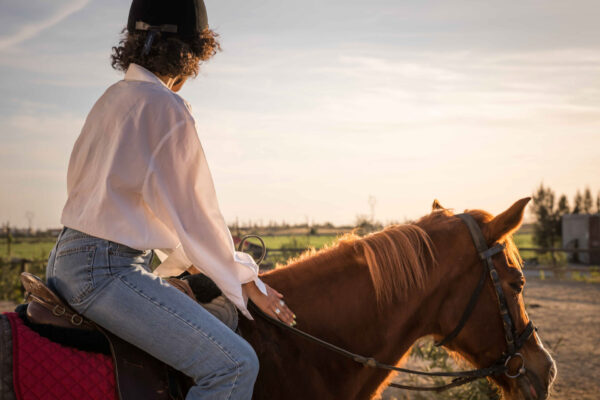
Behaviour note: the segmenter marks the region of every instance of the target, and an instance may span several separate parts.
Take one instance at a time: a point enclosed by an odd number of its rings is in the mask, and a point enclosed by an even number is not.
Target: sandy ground
[[[556,400],[594,400],[600,398],[600,284],[591,284],[582,282],[547,279],[545,280],[529,277],[526,284],[525,298],[529,314],[539,329],[540,336],[556,361],[558,369],[558,376],[549,399]],[[388,389],[384,394],[384,399],[404,399],[413,397],[395,389]],[[0,301],[0,312],[10,311],[14,310],[14,304]],[[444,397],[432,395],[432,399]]]
[[[526,288],[525,298],[530,318],[537,324],[541,338],[557,363],[558,375],[550,398],[554,400],[586,400],[600,399],[600,284],[591,284],[583,282],[533,279],[528,277]]]
[[[524,296],[529,316],[538,327],[541,339],[557,363],[558,375],[549,398],[553,400],[595,400],[600,398],[600,284],[550,279],[543,280],[533,277],[528,277]],[[389,388],[383,393],[383,400],[403,399],[444,399],[453,397],[433,394],[426,395],[410,393]]]
[[[9,312],[14,311],[15,305],[14,303],[0,300],[0,313],[5,312]]]

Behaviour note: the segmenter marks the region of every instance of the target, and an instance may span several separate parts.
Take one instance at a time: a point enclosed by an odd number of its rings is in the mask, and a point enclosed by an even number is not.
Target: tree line
[[[532,196],[532,212],[535,217],[533,240],[535,244],[541,247],[553,247],[558,244],[559,246],[562,233],[562,225],[561,220],[563,215],[568,214],[589,214],[600,213],[600,191],[597,195],[595,201],[592,195],[590,188],[586,187],[584,191],[577,190],[576,194],[573,200],[573,206],[571,207],[567,196],[563,194],[557,199],[555,192],[549,187],[545,187],[542,183]]]

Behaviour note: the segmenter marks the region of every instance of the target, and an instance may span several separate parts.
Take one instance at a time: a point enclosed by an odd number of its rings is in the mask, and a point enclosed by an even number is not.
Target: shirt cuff
[[[261,279],[257,276],[254,280],[254,282],[260,291],[265,295],[267,295],[267,292],[265,284],[263,283]]]
[[[238,308],[242,313],[244,316],[251,320],[253,320],[253,318],[249,312],[247,308],[248,298],[245,291],[242,288],[243,307],[239,306],[238,307]],[[259,277],[257,277],[252,280],[261,292],[265,295],[267,295],[267,291],[265,285]]]
[[[251,271],[251,277],[242,280],[242,284],[254,281],[259,290],[264,294],[267,295],[267,291],[265,285],[258,276],[259,267],[254,260],[251,255],[247,253],[236,251],[235,254],[235,260],[236,262],[245,266]]]

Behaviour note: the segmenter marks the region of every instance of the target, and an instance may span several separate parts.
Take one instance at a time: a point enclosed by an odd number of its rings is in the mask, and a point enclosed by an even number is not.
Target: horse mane
[[[410,290],[424,290],[430,265],[436,264],[432,241],[425,229],[442,229],[456,223],[453,210],[442,208],[431,212],[413,223],[391,225],[380,231],[361,237],[354,232],[341,236],[335,243],[320,250],[311,249],[289,260],[285,268],[320,263],[331,264],[345,259],[340,253],[351,252],[356,256],[362,257],[367,264],[379,306],[388,304],[394,300],[403,300]],[[505,254],[510,265],[522,269],[522,259],[510,233],[496,240],[506,245]],[[478,221],[486,223],[493,219],[492,215],[482,210],[465,210]]]
[[[353,232],[342,236],[332,245],[318,251],[312,249],[289,261],[286,268],[325,261],[334,262],[344,258],[339,257],[341,252],[352,252],[356,256],[362,257],[367,264],[372,282],[374,286],[377,302],[380,306],[387,304],[396,299],[404,299],[410,289],[423,290],[425,285],[429,266],[435,263],[432,241],[426,232],[420,227],[414,224],[389,225],[381,231],[371,233],[362,237]]]

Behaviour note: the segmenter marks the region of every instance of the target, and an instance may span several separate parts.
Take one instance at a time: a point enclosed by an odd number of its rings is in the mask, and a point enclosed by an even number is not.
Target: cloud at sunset
[[[49,11],[47,15],[40,15],[38,20],[31,21],[32,14],[36,14],[48,6],[47,2],[31,1],[23,2],[13,5],[11,9],[11,20],[15,25],[12,32],[3,32],[0,36],[0,50],[16,45],[39,34],[41,32],[58,24],[68,16],[80,10],[88,4],[90,0],[73,0],[69,1],[52,1],[54,9]],[[11,27],[12,24],[4,24],[4,30]],[[7,16],[5,13],[4,20]]]
[[[258,3],[207,0],[210,25],[220,34],[224,51],[202,67],[200,76],[186,84],[180,95],[191,103],[198,125],[198,133],[210,163],[224,216],[229,220],[272,220],[352,222],[356,215],[367,212],[369,194],[377,198],[376,218],[384,221],[418,217],[426,212],[434,197],[457,209],[479,207],[495,212],[503,210],[516,199],[530,194],[541,181],[570,196],[578,189],[589,184],[595,193],[600,187],[594,177],[600,168],[600,88],[596,77],[600,66],[600,30],[594,18],[600,10],[596,2],[578,1],[568,6],[558,0],[531,5],[518,2],[478,3],[463,1],[410,3],[341,1],[305,3],[271,0]],[[57,226],[66,195],[66,170],[69,154],[89,109],[106,88],[122,77],[109,67],[110,47],[116,44],[127,17],[128,3],[116,0],[60,2],[55,7],[0,4],[0,14],[16,20],[0,31],[0,91],[0,134],[5,145],[1,150],[2,191],[12,195],[0,198],[0,220],[23,224],[25,210],[36,206],[36,222],[40,227]]]

